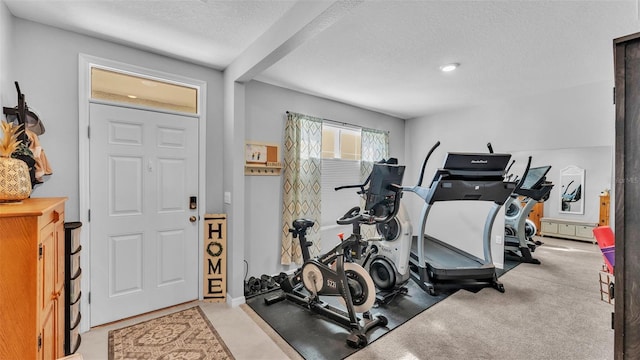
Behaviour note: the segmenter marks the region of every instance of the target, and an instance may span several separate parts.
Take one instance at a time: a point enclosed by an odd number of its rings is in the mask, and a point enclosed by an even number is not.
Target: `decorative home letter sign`
[[[204,229],[204,244],[205,248],[204,255],[203,297],[205,301],[216,302],[226,302],[226,296],[226,214],[205,214]]]

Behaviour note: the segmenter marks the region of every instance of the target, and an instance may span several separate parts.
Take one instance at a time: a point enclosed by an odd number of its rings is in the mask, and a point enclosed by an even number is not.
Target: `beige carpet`
[[[109,360],[141,359],[156,360],[182,359],[197,360],[218,360],[235,359],[214,328],[208,320],[199,306],[190,308],[141,323],[120,329],[110,331],[108,340],[109,346]]]

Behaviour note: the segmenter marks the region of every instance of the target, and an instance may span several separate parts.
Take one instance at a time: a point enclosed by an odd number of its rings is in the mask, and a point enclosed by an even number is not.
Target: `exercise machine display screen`
[[[542,167],[530,168],[522,184],[521,189],[535,189],[539,187],[545,181],[545,177],[549,170],[550,170],[551,166],[544,166]]]
[[[382,201],[392,200],[397,193],[389,186],[392,185],[401,186],[405,169],[404,166],[381,164],[375,163],[370,178],[370,185],[367,192],[365,208],[366,210],[370,210]]]

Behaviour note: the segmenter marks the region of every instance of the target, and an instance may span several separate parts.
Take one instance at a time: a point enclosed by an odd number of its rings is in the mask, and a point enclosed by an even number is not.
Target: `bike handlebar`
[[[386,223],[392,220],[398,213],[400,205],[401,194],[403,190],[402,186],[394,184],[390,184],[388,189],[395,193],[393,207],[393,211],[384,216],[378,216],[366,214],[360,212],[360,207],[353,207],[340,218],[336,220],[337,224],[342,225],[347,225],[357,223],[373,224],[376,223]]]

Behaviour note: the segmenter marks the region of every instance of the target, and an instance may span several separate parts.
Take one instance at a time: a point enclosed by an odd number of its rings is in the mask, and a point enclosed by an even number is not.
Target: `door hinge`
[[[88,213],[88,220],[86,221],[90,222],[91,220],[91,212],[89,208]]]
[[[611,329],[614,330],[615,330],[615,314],[613,311],[611,314]]]
[[[613,103],[615,106],[616,102],[616,89],[617,88],[613,87]]]
[[[38,255],[39,257],[37,258],[42,259],[43,253],[43,245],[41,244],[39,244]]]
[[[42,347],[42,336],[43,335],[39,334],[37,340],[38,351],[40,351]]]
[[[87,295],[88,299],[88,304],[91,304],[91,292],[88,292],[88,297]]]
[[[90,138],[90,126],[88,126],[87,129],[87,137]]]

